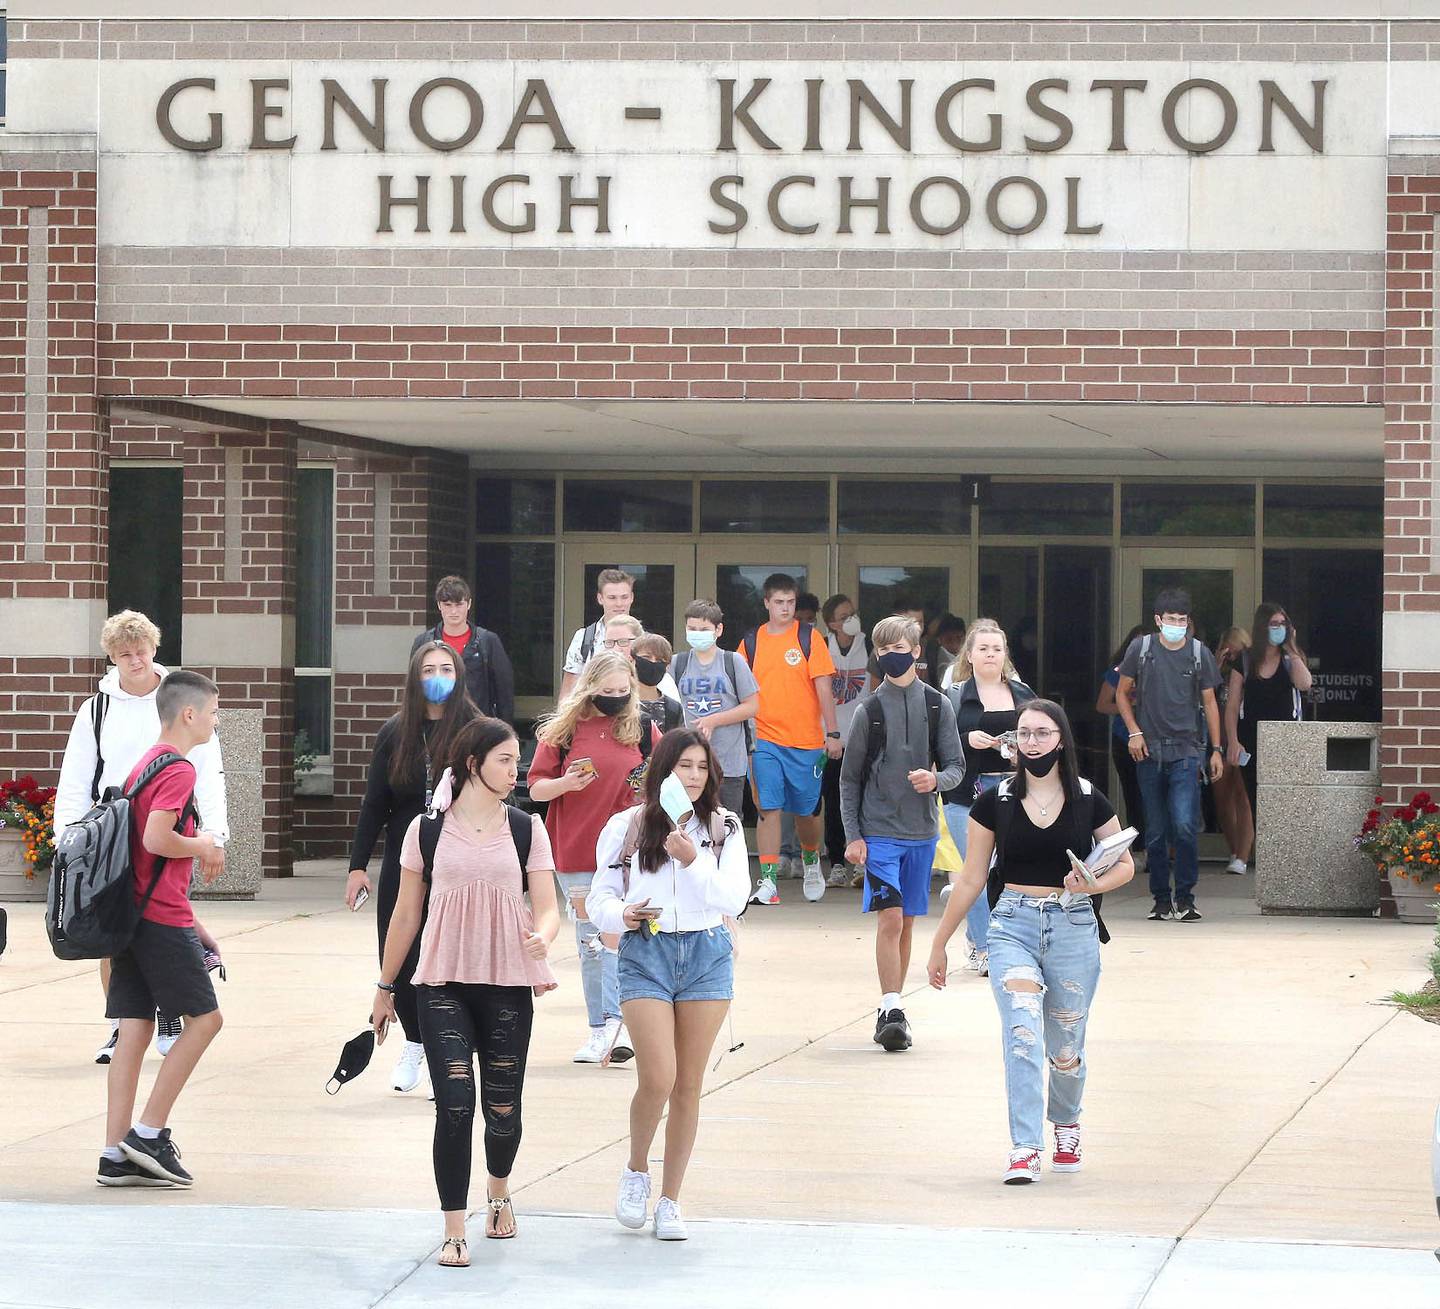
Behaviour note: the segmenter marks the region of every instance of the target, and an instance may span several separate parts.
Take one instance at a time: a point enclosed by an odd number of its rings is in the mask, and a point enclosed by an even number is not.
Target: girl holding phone
[[[623,1063],[635,1054],[622,1020],[618,994],[616,950],[618,936],[603,936],[585,913],[585,900],[595,873],[596,845],[602,828],[616,812],[634,807],[638,795],[633,779],[659,734],[641,714],[634,672],[628,657],[614,651],[595,654],[580,674],[571,692],[537,726],[538,745],[528,773],[531,798],[548,803],[546,825],[554,852],[556,871],[573,918],[590,1033],[573,1057],[573,1062],[590,1064]],[[642,732],[650,735],[646,751],[641,750]]]
[[[617,1220],[635,1229],[645,1226],[651,1187],[647,1155],[668,1103],[661,1196],[654,1210],[654,1234],[661,1240],[684,1240],[688,1236],[677,1203],[696,1134],[705,1066],[733,996],[733,940],[725,918],[742,913],[750,890],[749,857],[739,817],[719,805],[721,774],[708,740],[695,729],[681,728],[666,734],[655,748],[639,809],[614,816],[603,828],[594,857],[598,868],[587,901],[587,912],[604,933],[621,933],[618,961],[619,1002],[635,1047],[639,1082],[630,1109],[630,1156],[622,1173],[616,1207]]]

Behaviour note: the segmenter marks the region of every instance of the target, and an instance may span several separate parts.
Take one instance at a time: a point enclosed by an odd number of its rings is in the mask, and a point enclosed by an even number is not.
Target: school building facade
[[[1271,598],[1288,606],[1315,666],[1320,716],[1382,722],[1381,775],[1390,799],[1440,775],[1440,561],[1432,447],[1440,180],[1440,16],[1397,20],[1320,0],[1263,22],[1184,4],[1163,22],[1088,4],[1022,21],[957,21],[920,2],[903,17],[825,16],[823,5],[692,5],[683,18],[573,1],[550,20],[474,19],[454,0],[428,0],[397,20],[373,5],[251,6],[42,0],[10,8],[0,168],[0,294],[12,348],[0,402],[0,755],[12,771],[55,772],[71,717],[103,667],[96,637],[107,610],[143,607],[165,630],[161,658],[214,675],[227,706],[257,715],[259,856],[267,876],[346,845],[376,728],[393,711],[412,637],[433,615],[433,580],[461,572],[515,660],[522,717],[548,705],[568,634],[590,615],[595,572],[619,564],[640,577],[637,613],[666,635],[693,594],[719,596],[738,638],[765,572],[784,568],[820,595],[843,588],[871,622],[899,600],[1004,622],[1026,679],[1067,703],[1099,770],[1106,745],[1093,694],[1111,651],[1167,579],[1190,584],[1209,640]]]

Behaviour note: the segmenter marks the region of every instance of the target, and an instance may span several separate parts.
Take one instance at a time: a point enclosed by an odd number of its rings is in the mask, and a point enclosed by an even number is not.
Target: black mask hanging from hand
[[[328,1094],[335,1095],[343,1084],[355,1078],[367,1067],[375,1049],[375,1032],[368,1028],[345,1043],[335,1071],[325,1088]]]

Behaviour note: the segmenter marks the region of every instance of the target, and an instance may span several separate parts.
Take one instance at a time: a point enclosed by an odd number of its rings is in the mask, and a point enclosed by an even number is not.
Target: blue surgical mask
[[[712,630],[687,630],[685,635],[687,643],[693,651],[701,652],[712,649],[716,643],[716,633]]]
[[[1272,645],[1280,646],[1284,643],[1288,634],[1288,627],[1284,625],[1271,625],[1268,629],[1268,638]]]
[[[447,676],[433,676],[421,678],[422,692],[429,703],[438,704],[444,703],[453,693],[456,683],[455,678]]]
[[[1165,641],[1173,644],[1183,640],[1188,630],[1186,626],[1170,624],[1162,624],[1160,628],[1160,634]]]

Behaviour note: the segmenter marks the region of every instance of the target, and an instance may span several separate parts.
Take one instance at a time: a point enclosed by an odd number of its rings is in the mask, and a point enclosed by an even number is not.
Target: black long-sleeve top
[[[368,867],[377,837],[384,830],[385,844],[381,876],[398,875],[401,846],[410,823],[424,810],[427,786],[423,762],[414,776],[397,785],[390,781],[390,762],[399,733],[400,717],[397,713],[383,724],[377,735],[368,773],[366,791],[357,820],[351,847],[349,865],[351,869]],[[433,728],[433,722],[427,718],[422,725],[427,740]]]

